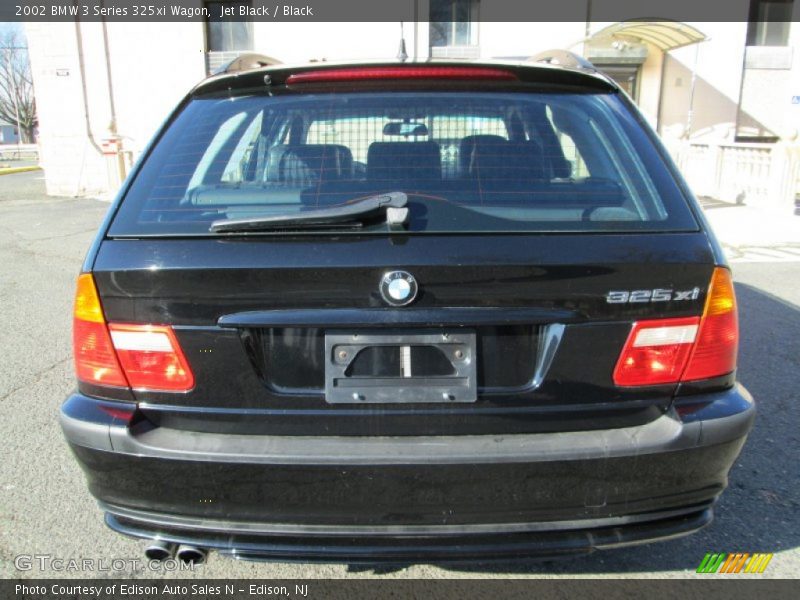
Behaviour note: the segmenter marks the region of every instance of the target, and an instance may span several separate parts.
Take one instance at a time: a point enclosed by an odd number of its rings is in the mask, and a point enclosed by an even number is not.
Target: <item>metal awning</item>
[[[697,29],[684,23],[672,21],[626,21],[613,24],[602,29],[590,36],[586,41],[607,38],[615,38],[619,37],[632,38],[648,43],[666,52],[678,48],[707,40],[707,36]]]

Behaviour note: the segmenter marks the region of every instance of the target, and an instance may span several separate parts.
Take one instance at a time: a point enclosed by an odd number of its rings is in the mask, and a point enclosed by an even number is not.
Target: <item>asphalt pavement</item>
[[[89,243],[109,204],[96,200],[45,197],[42,171],[0,176],[0,422],[0,577],[82,577],[93,573],[37,568],[53,559],[94,559],[98,576],[137,577],[146,576],[276,578],[406,577],[691,577],[706,552],[769,552],[776,553],[763,577],[800,577],[800,469],[798,465],[800,402],[797,393],[800,369],[800,235],[793,239],[800,217],[781,216],[785,234],[745,239],[749,251],[733,263],[740,308],[741,331],[740,378],[757,399],[759,411],[756,425],[731,475],[730,487],[719,502],[714,523],[699,533],[680,539],[551,562],[477,563],[459,566],[412,565],[377,569],[334,564],[245,563],[212,555],[208,563],[186,573],[143,572],[131,560],[142,560],[143,542],[121,537],[104,526],[101,513],[87,491],[82,473],[62,437],[57,418],[59,405],[74,386],[70,334],[74,282]],[[753,230],[753,214],[736,207],[716,207],[707,211],[712,221],[719,224],[729,256],[737,256],[738,228]],[[50,556],[20,563],[18,557]],[[16,565],[32,563],[30,570],[17,570]]]

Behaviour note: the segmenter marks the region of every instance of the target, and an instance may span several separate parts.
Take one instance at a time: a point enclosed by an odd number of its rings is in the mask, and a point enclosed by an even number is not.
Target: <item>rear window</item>
[[[652,143],[615,94],[580,93],[418,92],[335,93],[193,99],[169,126],[132,183],[110,229],[111,236],[170,235],[208,235],[212,221],[291,214],[344,204],[364,197],[391,191],[402,191],[408,195],[408,232],[672,231],[697,229],[682,195]],[[385,228],[374,226],[358,233],[385,233]]]

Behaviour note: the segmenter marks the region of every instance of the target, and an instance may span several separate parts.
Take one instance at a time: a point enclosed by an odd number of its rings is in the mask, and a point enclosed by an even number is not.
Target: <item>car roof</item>
[[[194,96],[223,91],[233,92],[267,85],[276,86],[285,84],[288,77],[294,74],[346,68],[350,69],[386,67],[401,68],[409,68],[429,66],[440,67],[450,67],[499,68],[512,72],[521,83],[536,83],[546,85],[577,87],[584,91],[607,92],[618,92],[619,88],[616,83],[585,60],[571,64],[557,63],[548,61],[495,59],[489,60],[457,60],[427,59],[414,61],[387,60],[361,61],[314,62],[292,65],[278,64],[231,72],[225,72],[208,77],[197,85],[189,94]]]

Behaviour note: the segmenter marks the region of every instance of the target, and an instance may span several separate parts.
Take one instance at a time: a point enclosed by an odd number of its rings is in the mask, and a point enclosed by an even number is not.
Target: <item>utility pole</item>
[[[687,140],[691,134],[694,123],[694,102],[698,65],[700,44],[699,42],[695,44],[694,64],[693,63],[689,96],[689,103],[686,121],[686,130],[685,135]]]

